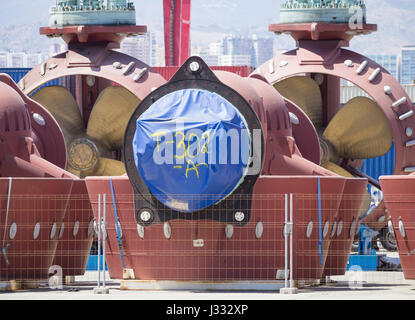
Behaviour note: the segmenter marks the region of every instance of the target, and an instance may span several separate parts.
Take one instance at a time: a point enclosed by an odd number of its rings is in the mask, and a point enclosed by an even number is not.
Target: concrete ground
[[[405,280],[401,272],[347,272],[345,276],[330,278],[336,282],[314,287],[308,287],[298,290],[298,294],[288,295],[280,294],[279,290],[271,291],[258,291],[254,292],[244,291],[217,291],[185,290],[163,291],[159,290],[145,291],[130,291],[120,290],[120,282],[108,279],[106,285],[109,290],[109,294],[94,294],[94,289],[97,285],[97,272],[88,272],[82,277],[76,277],[74,284],[69,286],[65,286],[61,289],[51,289],[46,286],[39,289],[0,293],[0,300],[173,300],[177,301],[186,300],[301,300],[415,300],[415,281]]]
[[[236,291],[212,290],[205,291],[197,289],[165,290],[154,290],[132,291],[120,290],[120,280],[110,280],[108,273],[106,273],[106,286],[109,290],[109,294],[95,294],[93,289],[97,287],[98,272],[94,271],[87,271],[84,276],[76,276],[73,284],[64,286],[60,289],[50,289],[48,283],[44,283],[42,287],[37,289],[8,292],[0,292],[0,300],[173,300],[177,301],[184,300],[206,300],[210,301],[227,300],[343,300],[415,300],[415,280],[405,280],[402,272],[397,271],[391,272],[383,271],[369,272],[349,271],[343,276],[331,277],[327,284],[299,289],[297,294],[287,295],[281,294],[277,288],[273,291],[261,290],[261,285],[255,284],[256,291],[240,290]],[[385,254],[391,258],[398,258],[398,252],[393,253],[380,249],[378,253]],[[280,287],[284,282],[279,282],[276,287]]]

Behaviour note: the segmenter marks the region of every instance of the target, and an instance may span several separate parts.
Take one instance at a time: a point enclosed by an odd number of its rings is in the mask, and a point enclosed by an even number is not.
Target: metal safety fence
[[[32,194],[19,194],[21,187],[18,181],[14,181],[4,190],[7,196],[0,196],[0,223],[1,245],[0,268],[0,282],[15,281],[22,285],[38,285],[42,282],[46,282],[50,286],[62,286],[65,278],[84,275],[93,240],[95,236],[94,225],[94,218],[88,195],[78,195],[69,193],[71,189],[61,183],[55,184],[55,195],[43,194],[41,187],[36,193],[36,187],[26,183],[26,188],[32,189]]]
[[[357,284],[381,281],[399,285],[406,279],[414,279],[415,265],[415,223],[410,207],[404,207],[389,217],[388,228],[396,239],[399,251],[390,252],[375,244],[375,238],[367,238],[365,226],[358,221],[362,213],[360,198],[352,194],[333,195],[319,194],[234,195],[228,197],[215,206],[195,213],[173,211],[162,204],[145,206],[142,198],[129,194],[104,193],[100,194],[63,194],[46,195],[41,193],[15,194],[12,186],[5,184],[3,194],[0,198],[0,232],[1,238],[0,281],[17,281],[24,282],[43,281],[52,287],[64,284],[63,279],[68,276],[84,276],[92,248],[100,258],[94,274],[100,269],[97,288],[105,288],[105,277],[121,280],[128,289],[129,281],[135,285],[143,285],[146,281],[173,282],[195,282],[207,285],[211,283],[273,283],[275,288],[285,289],[341,281]],[[211,201],[207,196],[192,196],[193,201]],[[405,203],[404,199],[395,199],[398,204]]]

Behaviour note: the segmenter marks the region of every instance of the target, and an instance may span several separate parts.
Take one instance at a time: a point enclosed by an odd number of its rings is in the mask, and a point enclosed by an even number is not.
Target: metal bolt
[[[135,82],[139,81],[148,70],[149,69],[145,68],[143,69],[137,74],[135,74],[133,79]]]
[[[255,230],[255,234],[257,239],[260,239],[262,237],[264,229],[263,224],[261,221],[257,223]]]
[[[399,222],[399,230],[403,238],[407,237],[406,236],[406,233],[403,221],[401,219]]]
[[[307,226],[306,233],[306,237],[309,238],[310,238],[312,233],[313,227],[313,223],[314,222],[310,221]]]
[[[227,238],[230,239],[232,238],[234,232],[234,228],[233,225],[227,224],[229,225],[226,225],[225,229],[225,233]]]
[[[114,62],[113,65],[114,68],[117,69],[121,69],[122,68],[122,64],[119,62]]]
[[[44,118],[39,114],[38,113],[34,113],[32,117],[33,117],[33,119],[37,124],[41,126],[45,126],[46,123]]]
[[[167,221],[164,225],[163,229],[165,237],[167,238],[165,239],[169,239],[171,238],[171,234],[172,232],[170,224]]]
[[[279,65],[281,68],[284,67],[288,65],[288,61],[282,60],[279,64]]]
[[[193,72],[198,72],[200,68],[200,64],[196,61],[192,61],[189,65],[189,69]]]
[[[246,215],[242,212],[236,212],[235,215],[235,220],[239,222],[242,222],[244,220],[245,216]]]
[[[144,227],[138,224],[137,225],[137,231],[140,238],[144,239],[144,229],[145,231]]]
[[[9,236],[10,240],[13,240],[15,237],[17,233],[17,224],[18,223],[14,222],[10,225],[9,232]]]
[[[150,212],[146,210],[145,210],[140,213],[140,219],[145,222],[151,221],[150,220],[152,216],[151,212]]]
[[[384,86],[384,90],[386,94],[390,95],[392,92],[392,88],[389,86]]]
[[[294,114],[290,112],[289,111],[290,122],[295,125],[299,125],[300,122],[297,116]]]
[[[50,238],[51,240],[55,237],[57,228],[57,225],[55,221],[52,226],[50,234]]]
[[[344,63],[347,67],[353,67],[354,65],[352,60],[345,60]]]
[[[341,220],[338,222],[337,229],[337,236],[340,236],[342,232],[343,226],[343,220]]]

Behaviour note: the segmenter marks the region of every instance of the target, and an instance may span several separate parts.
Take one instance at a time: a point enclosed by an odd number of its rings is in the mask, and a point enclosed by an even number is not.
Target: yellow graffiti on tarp
[[[186,178],[188,178],[188,173],[192,171],[195,171],[197,177],[199,180],[199,174],[198,167],[203,165],[207,167],[209,166],[205,163],[203,163],[195,165],[193,161],[189,159],[187,161],[187,168],[185,174]]]
[[[186,146],[184,142],[185,136],[184,132],[178,131],[180,132],[176,132],[175,137],[176,139],[177,137],[177,135],[182,135],[182,139],[180,141],[177,145],[177,149],[181,148],[182,145],[183,150],[183,154],[180,156],[179,157],[176,153],[175,158],[178,159],[184,159],[186,155]]]
[[[187,147],[185,141],[186,135],[183,131],[179,131],[175,133],[174,137],[176,141],[166,141],[163,143],[170,144],[176,144],[176,153],[174,156],[175,159],[185,159],[187,163],[186,169],[184,175],[188,180],[190,175],[193,170],[198,180],[200,178],[199,169],[200,166],[204,166],[208,167],[207,163],[196,164],[190,159],[195,159],[201,154],[208,154],[208,150],[210,135],[209,131],[203,132],[200,136],[194,133],[190,134],[187,141]],[[157,152],[160,152],[160,147],[161,137],[168,134],[165,132],[160,132],[150,136],[156,137],[157,147]],[[191,149],[191,141],[196,140],[193,144],[197,143],[197,149],[196,153],[188,151]],[[183,166],[179,165],[174,165],[173,168],[176,169],[183,169]]]

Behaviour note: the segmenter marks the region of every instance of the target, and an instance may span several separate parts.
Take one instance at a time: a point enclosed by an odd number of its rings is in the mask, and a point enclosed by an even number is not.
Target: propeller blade
[[[100,94],[91,113],[87,129],[87,135],[99,141],[107,146],[109,150],[113,150],[122,149],[125,130],[128,123],[134,111],[138,106],[140,101],[135,95],[123,87],[111,86],[103,90]]]
[[[50,86],[42,89],[35,93],[31,98],[42,105],[44,107],[51,113],[58,123],[64,135],[67,146],[73,138],[83,134],[84,130],[84,126],[81,114],[74,98],[69,90],[61,86]]]
[[[360,216],[358,217],[361,217],[366,214],[370,207],[371,203],[371,197],[369,193],[370,192],[365,192],[363,196],[363,199],[362,204],[360,210]]]
[[[324,168],[337,174],[341,176],[347,177],[354,178],[354,176],[346,170],[340,166],[330,161],[328,161],[321,166],[324,167]]]
[[[345,177],[352,178],[356,177],[355,176],[343,168],[334,163],[330,161],[329,161],[322,165],[322,166],[328,170]],[[360,209],[359,208],[360,213],[359,217],[362,217],[369,209],[371,202],[371,197],[368,191],[364,192],[363,197],[362,203]]]
[[[304,111],[312,122],[317,130],[321,128],[323,123],[323,105],[321,92],[317,83],[311,78],[303,76],[293,76],[295,77],[288,78],[273,85],[280,94],[294,103]]]
[[[392,133],[387,119],[380,107],[371,99],[364,97],[356,97],[351,100],[342,108],[337,113],[327,127],[323,134],[323,138],[331,144],[336,151],[338,156],[349,159],[360,159],[375,158],[386,154],[390,149],[392,145]]]
[[[81,172],[82,177],[91,176],[120,176],[125,174],[126,172],[125,166],[123,162],[107,158],[101,157],[100,157],[95,167],[90,170]]]
[[[75,175],[79,177],[81,177],[81,171],[77,170],[73,168],[69,165],[67,165],[66,170]]]

